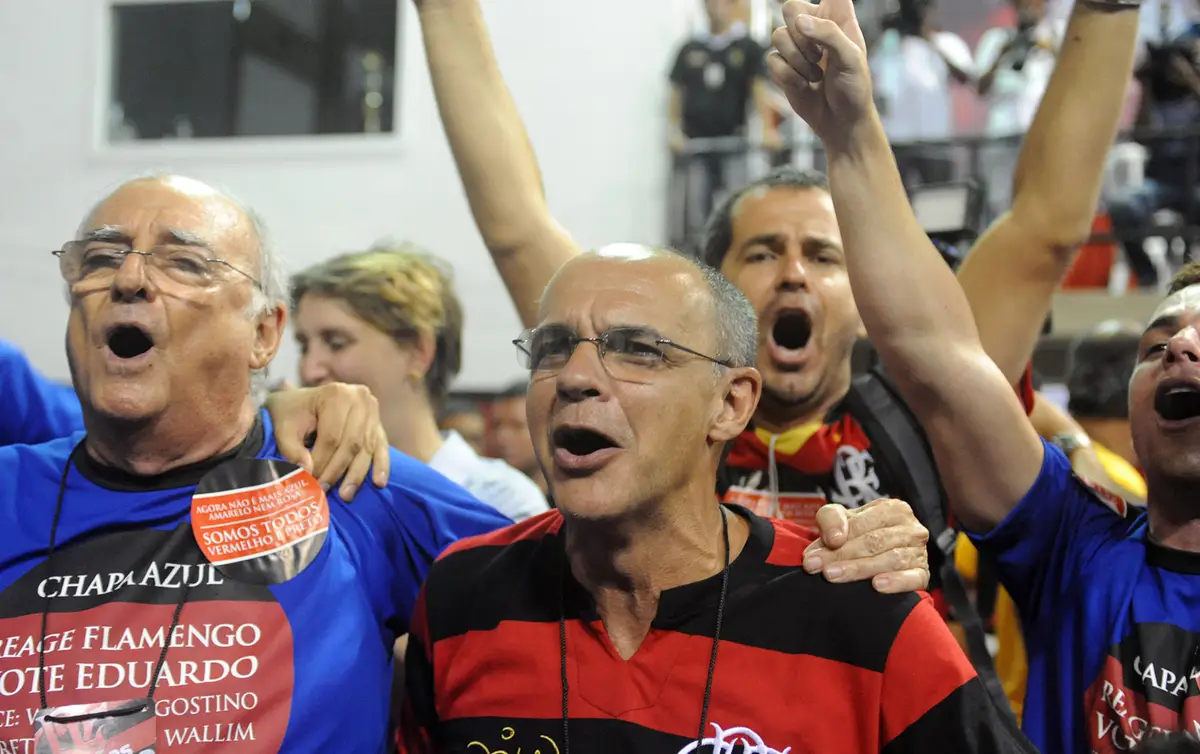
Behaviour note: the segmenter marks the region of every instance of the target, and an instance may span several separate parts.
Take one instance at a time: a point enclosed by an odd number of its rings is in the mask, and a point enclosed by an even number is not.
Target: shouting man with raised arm
[[[719,485],[728,501],[746,505],[756,512],[811,526],[819,523],[814,514],[825,499],[822,486],[830,487],[840,446],[844,456],[861,450],[863,432],[852,426],[846,443],[839,442],[845,430],[842,414],[822,422],[844,392],[850,376],[849,356],[859,326],[840,256],[840,240],[823,176],[789,171],[778,180],[745,189],[746,201],[723,208],[724,224],[736,230],[737,255],[729,238],[719,248],[746,276],[727,275],[750,299],[761,317],[758,368],[764,379],[764,400],[779,408],[769,411],[760,406],[756,415],[764,441],[750,427],[741,435],[756,448],[777,447],[786,483],[770,485],[765,463]],[[417,0],[432,79],[439,109],[476,222],[525,325],[535,324],[541,293],[558,268],[582,252],[573,239],[549,216],[538,167],[521,121],[496,64],[478,0]],[[897,593],[929,584],[925,545],[929,535],[905,505],[892,500],[869,503],[889,492],[863,483],[880,475],[863,472],[846,485],[859,503],[869,504],[846,517],[842,510],[827,514],[823,557],[807,561],[814,571],[825,568],[827,577],[846,582],[874,575],[879,590]],[[811,348],[776,349],[769,334],[786,312],[799,321]],[[875,528],[881,533],[847,543],[846,532],[859,535]],[[820,473],[805,475],[795,468],[815,461]],[[789,435],[778,444],[769,439],[775,432]],[[756,264],[742,264],[742,257],[756,255]],[[782,354],[782,365],[763,354]],[[720,260],[705,261],[724,270]]]
[[[1130,415],[1135,447],[1148,481],[1148,513],[1130,524],[1124,502],[1077,479],[1060,450],[1040,440],[1010,392],[1003,374],[983,351],[965,297],[921,231],[909,207],[873,104],[861,37],[850,0],[826,0],[818,6],[788,2],[788,23],[767,63],[797,110],[817,131],[828,151],[833,198],[844,228],[851,280],[869,334],[926,428],[955,509],[987,557],[992,557],[1024,620],[1030,659],[1030,683],[1025,709],[1026,732],[1046,754],[1129,751],[1142,739],[1178,729],[1195,737],[1200,721],[1197,659],[1200,655],[1200,386],[1200,268],[1184,268],[1144,333],[1130,389]],[[1116,28],[1129,33],[1137,26],[1137,4],[1120,0],[1080,0],[1068,29],[1065,48]],[[920,280],[923,296],[911,296],[903,280]]]

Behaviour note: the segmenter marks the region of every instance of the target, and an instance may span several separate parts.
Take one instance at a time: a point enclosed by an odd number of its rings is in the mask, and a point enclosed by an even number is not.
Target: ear
[[[413,343],[411,368],[412,372],[419,372],[422,382],[428,372],[436,355],[437,344],[435,335],[431,333],[421,333]]]
[[[761,374],[754,367],[730,368],[725,378],[722,404],[719,407],[708,435],[711,443],[725,443],[737,437],[749,423],[757,407],[761,395],[762,381]]]
[[[283,305],[277,305],[260,314],[257,319],[255,344],[251,356],[251,368],[255,370],[265,369],[272,361],[280,347],[286,327],[287,311]]]

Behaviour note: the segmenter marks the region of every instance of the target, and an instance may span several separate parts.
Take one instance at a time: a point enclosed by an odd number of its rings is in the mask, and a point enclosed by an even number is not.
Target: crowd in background
[[[1029,128],[1054,67],[1070,4],[1048,0],[1016,0],[997,6],[992,14],[951,31],[938,25],[946,10],[932,0],[902,0],[896,4],[859,0],[860,14],[874,21],[865,29],[879,108],[910,193],[950,183],[972,183],[973,197],[951,222],[970,237],[1009,207],[1021,137]],[[1200,157],[1196,131],[1200,119],[1199,6],[1192,0],[1147,2],[1140,24],[1138,57],[1121,125],[1129,133],[1112,155],[1101,206],[1094,228],[1096,241],[1085,253],[1071,287],[1108,289],[1117,294],[1128,289],[1160,289],[1191,254],[1200,221],[1200,203],[1194,190]],[[670,146],[677,156],[676,179],[672,188],[672,240],[682,245],[697,232],[715,196],[765,170],[768,164],[822,165],[820,146],[768,83],[760,62],[767,46],[751,32],[748,2],[715,0],[706,4],[710,29],[683,44],[671,73]]]

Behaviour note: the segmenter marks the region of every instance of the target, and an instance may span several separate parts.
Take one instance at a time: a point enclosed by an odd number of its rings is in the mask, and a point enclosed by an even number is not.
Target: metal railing
[[[698,237],[711,210],[727,192],[761,176],[779,163],[824,170],[825,157],[821,144],[810,136],[786,140],[780,150],[768,151],[759,142],[740,136],[690,140],[685,151],[673,158],[669,184],[668,209],[669,243],[680,248],[690,248]],[[986,190],[998,179],[988,161],[994,154],[1009,153],[1013,171],[1022,136],[997,138],[971,134],[946,140],[902,143],[893,146],[902,168],[913,165],[913,158],[940,164],[938,180],[925,183],[972,181],[984,189],[984,206],[992,209],[979,218],[980,231],[996,215],[997,201],[1006,207],[1008,198]],[[1172,222],[1161,223],[1148,216],[1145,226],[1123,237],[1112,234],[1098,235],[1091,240],[1098,243],[1138,243],[1148,237],[1162,237],[1170,244],[1178,238],[1186,250],[1200,241],[1200,123],[1186,128],[1140,129],[1121,134],[1117,143],[1136,143],[1146,147],[1171,140],[1186,143],[1186,185],[1194,189],[1185,192],[1184,201],[1171,203]],[[1111,159],[1104,198],[1108,200],[1143,183],[1138,164],[1113,165]],[[1011,172],[1003,180],[1011,191]],[[906,179],[906,184],[913,188],[915,183]]]

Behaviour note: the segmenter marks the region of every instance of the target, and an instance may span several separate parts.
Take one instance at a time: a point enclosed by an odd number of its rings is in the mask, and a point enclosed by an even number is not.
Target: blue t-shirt
[[[36,446],[16,445],[0,448],[0,614],[0,751],[33,752],[31,717],[40,704],[37,689],[41,614],[50,596],[44,653],[49,706],[143,698],[165,642],[168,647],[155,698],[160,752],[382,752],[387,749],[394,639],[407,631],[420,586],[436,556],[452,541],[506,526],[509,521],[425,465],[393,450],[391,480],[383,490],[367,484],[350,505],[329,492],[330,527],[316,559],[292,579],[276,586],[259,586],[225,577],[203,559],[190,528],[190,503],[197,482],[215,463],[174,471],[157,478],[136,478],[96,466],[81,448],[70,463],[54,555],[45,559],[60,480],[81,434]],[[266,411],[235,457],[279,458]],[[187,585],[177,629],[166,635]]]
[[[1068,459],[1055,447],[1046,443],[1044,462],[1038,479],[1015,510],[987,536],[972,537],[983,554],[997,563],[999,579],[1014,599],[1022,621],[1029,666],[1028,688],[1024,708],[1024,731],[1043,754],[1128,752],[1139,740],[1162,731],[1184,731],[1195,737],[1200,729],[1200,555],[1166,548],[1148,540],[1146,517],[1127,519],[1124,501],[1082,482],[1072,471]]]
[[[23,353],[13,343],[0,339],[0,446],[22,443],[34,445],[84,430],[80,404],[72,386],[53,382],[36,371]]]

